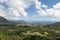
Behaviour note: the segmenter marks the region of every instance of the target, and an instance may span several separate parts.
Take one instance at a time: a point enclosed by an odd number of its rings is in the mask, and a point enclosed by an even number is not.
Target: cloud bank
[[[27,17],[28,13],[24,10],[27,9],[29,6],[30,8],[30,6],[32,3],[31,4],[32,0],[28,1],[29,0],[24,1],[26,0],[0,0],[0,9],[1,13],[0,16],[9,16],[9,15],[12,16],[20,16]],[[3,14],[4,14],[5,15],[3,15]]]
[[[0,16],[2,16],[8,18],[12,17],[14,20],[14,18],[19,19],[19,17],[24,17],[28,17],[29,14],[28,13],[26,10],[27,9],[33,4],[35,5],[35,9],[37,13],[37,15],[33,14],[35,15],[32,15],[33,18],[38,17],[38,18],[43,17],[47,17],[56,18],[60,18],[60,3],[56,3],[56,4],[51,7],[53,8],[48,8],[50,7],[46,5],[41,3],[39,0],[0,0]],[[20,18],[20,19],[21,19],[22,18]]]
[[[35,3],[36,3],[35,6],[36,10],[38,14],[39,15],[35,15],[32,17],[36,16],[34,17],[49,17],[60,18],[60,3],[58,3],[54,5],[53,6],[52,8],[48,8],[48,6],[44,4],[43,4],[37,0]]]

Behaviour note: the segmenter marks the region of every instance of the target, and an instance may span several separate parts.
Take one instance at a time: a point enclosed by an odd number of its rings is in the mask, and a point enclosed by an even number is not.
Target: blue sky
[[[60,0],[0,0],[0,16],[2,16],[10,20],[21,20],[34,21],[60,21]]]
[[[50,9],[54,4],[55,4],[60,2],[60,0],[38,0],[40,1],[44,4],[48,5]]]

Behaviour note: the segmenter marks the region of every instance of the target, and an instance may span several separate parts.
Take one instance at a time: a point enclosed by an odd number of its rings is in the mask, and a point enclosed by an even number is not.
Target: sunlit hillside
[[[14,24],[8,25],[7,23],[6,27],[4,24],[2,25],[0,25],[0,40],[60,40],[60,28],[59,30],[60,26],[59,24],[60,24],[60,23],[48,24],[50,25],[37,24],[29,24],[31,23],[27,24],[17,24],[13,26],[12,25]],[[0,24],[1,23],[3,23],[2,20],[1,22],[2,18],[5,22],[6,20],[6,19],[2,17],[0,18],[0,22],[1,20]],[[11,21],[10,23],[12,23]],[[31,26],[32,25],[32,28]]]

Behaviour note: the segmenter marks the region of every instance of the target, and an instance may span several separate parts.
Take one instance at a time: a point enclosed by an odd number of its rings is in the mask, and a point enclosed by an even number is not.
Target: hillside
[[[55,23],[51,24],[42,25],[40,24],[29,24],[29,22],[26,26],[25,24],[27,23],[23,24],[23,26],[15,26],[15,23],[19,24],[17,23],[19,22],[20,23],[24,23],[26,21],[22,20],[13,22],[15,21],[9,21],[4,18],[5,17],[0,17],[0,40],[60,40],[60,22]],[[34,26],[34,27],[30,27],[31,25]],[[39,23],[40,23],[40,22],[39,21]],[[27,26],[28,25],[30,26]],[[37,27],[35,27],[35,26],[36,26]]]
[[[56,22],[56,23],[51,24],[48,26],[56,27],[60,27],[60,22]]]
[[[9,21],[5,18],[0,16],[0,26],[14,26],[15,24]]]
[[[60,30],[60,22],[54,22],[56,23],[45,25],[44,27],[46,28],[47,26],[49,30],[50,29]]]
[[[0,23],[8,23],[8,20],[3,17],[0,16]]]

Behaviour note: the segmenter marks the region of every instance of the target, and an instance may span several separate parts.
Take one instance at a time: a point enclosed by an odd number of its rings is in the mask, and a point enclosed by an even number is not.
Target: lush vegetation
[[[15,26],[0,26],[0,40],[60,40],[60,30],[48,28],[49,27],[27,27]]]
[[[11,23],[8,22],[7,20],[1,17],[0,17],[0,40],[60,40],[60,23],[54,23],[54,24],[50,24],[50,25],[41,25],[41,24],[35,24],[35,27],[31,27],[23,24],[22,26],[20,26],[19,25],[18,26],[15,24],[14,23],[11,24]],[[31,24],[28,24],[31,25]],[[14,24],[14,25],[13,24]],[[24,25],[24,26],[23,25]]]

